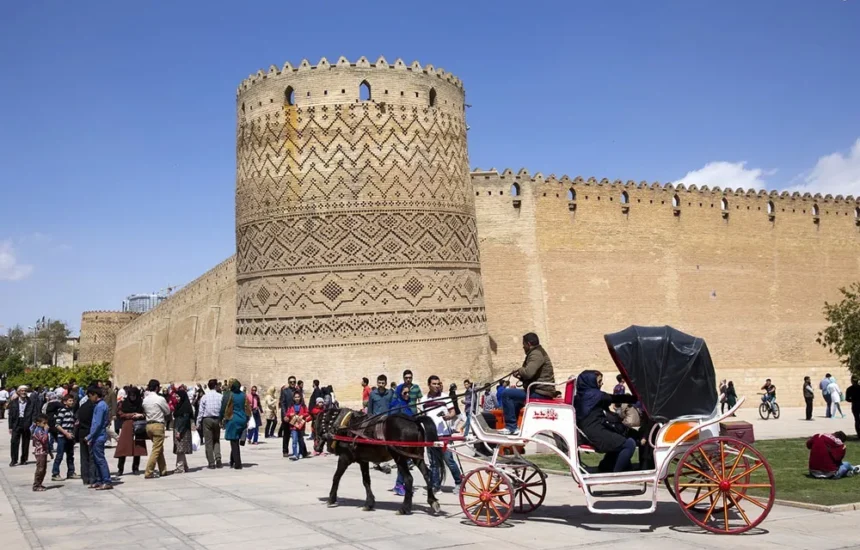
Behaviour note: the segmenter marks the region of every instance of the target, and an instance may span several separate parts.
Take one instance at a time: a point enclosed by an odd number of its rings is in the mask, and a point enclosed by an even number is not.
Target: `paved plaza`
[[[444,517],[429,516],[423,488],[417,491],[415,512],[411,517],[394,514],[401,499],[386,491],[394,485],[394,475],[372,472],[378,508],[373,513],[359,510],[364,497],[358,468],[353,465],[340,486],[341,507],[328,509],[324,502],[336,464],[332,456],[292,462],[281,457],[280,440],[273,439],[256,447],[243,446],[243,457],[248,467],[241,471],[205,469],[205,458],[201,452],[189,457],[193,472],[150,481],[138,476],[125,476],[113,492],[88,491],[80,481],[63,483],[46,481],[47,493],[31,492],[34,464],[9,469],[6,457],[0,466],[0,532],[6,548],[87,549],[142,545],[149,549],[233,549],[248,544],[261,549],[286,549],[315,548],[381,550],[452,548],[499,550],[542,548],[622,547],[640,550],[780,547],[794,549],[860,548],[856,527],[860,519],[860,511],[831,514],[777,505],[756,533],[737,536],[722,536],[702,533],[689,522],[664,490],[656,514],[640,516],[595,516],[586,511],[583,498],[572,479],[551,475],[546,503],[528,518],[516,517],[498,528],[480,528],[467,523],[450,488],[440,496]],[[836,426],[848,430],[843,420],[799,422],[800,411],[786,409],[781,421],[753,422],[761,437],[805,436],[813,428]],[[8,457],[10,441],[0,437],[0,456]],[[168,453],[168,464],[172,465],[175,457]],[[740,417],[753,418],[746,410]],[[222,452],[230,451],[222,442]]]

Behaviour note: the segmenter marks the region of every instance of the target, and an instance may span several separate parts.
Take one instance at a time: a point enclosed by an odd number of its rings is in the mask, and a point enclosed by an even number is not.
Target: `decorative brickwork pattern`
[[[445,339],[486,334],[486,324],[472,191],[470,185],[461,89],[452,82],[436,82],[425,74],[415,76],[446,89],[442,96],[427,92],[424,106],[415,102],[421,91],[391,93],[385,102],[340,97],[357,77],[387,94],[402,82],[387,83],[377,69],[320,64],[319,80],[331,84],[323,89],[312,80],[292,80],[289,71],[275,76],[281,83],[273,87],[270,79],[254,114],[245,108],[254,102],[241,90],[237,146],[237,333],[239,346],[281,348]],[[330,92],[337,97],[317,103],[302,100],[320,94],[325,98]],[[405,82],[404,87],[423,85],[424,80]]]

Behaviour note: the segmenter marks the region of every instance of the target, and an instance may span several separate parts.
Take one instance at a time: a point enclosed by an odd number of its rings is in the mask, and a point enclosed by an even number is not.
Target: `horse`
[[[366,498],[362,511],[372,511],[375,506],[375,498],[371,490],[370,463],[383,463],[393,459],[404,481],[405,493],[403,502],[397,513],[402,516],[412,514],[413,479],[408,463],[411,458],[427,483],[428,503],[435,515],[442,511],[434,492],[429,469],[424,461],[424,446],[379,445],[356,442],[336,441],[334,435],[394,442],[424,443],[438,440],[435,425],[426,417],[410,417],[399,414],[383,416],[369,416],[364,413],[346,408],[337,408],[321,412],[313,421],[314,449],[319,454],[327,444],[330,453],[337,454],[338,462],[328,500],[328,507],[337,507],[337,492],[341,478],[351,464],[357,462],[361,469],[362,479],[366,492]],[[442,462],[439,448],[427,447],[430,453],[439,453],[438,464]]]

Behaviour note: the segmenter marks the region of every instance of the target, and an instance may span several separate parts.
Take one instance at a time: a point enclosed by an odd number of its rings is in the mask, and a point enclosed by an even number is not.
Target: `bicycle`
[[[780,409],[775,397],[770,400],[763,400],[759,407],[759,414],[763,420],[768,420],[772,414],[774,419],[778,419],[780,415]],[[766,394],[758,394],[763,396]]]

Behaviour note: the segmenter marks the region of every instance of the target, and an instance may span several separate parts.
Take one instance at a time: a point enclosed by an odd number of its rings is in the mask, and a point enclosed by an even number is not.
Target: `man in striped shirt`
[[[63,397],[63,407],[57,410],[56,415],[51,419],[52,427],[55,431],[57,450],[52,469],[52,481],[61,481],[65,480],[60,476],[60,468],[65,454],[67,469],[67,475],[65,479],[76,479],[80,478],[75,473],[74,451],[75,441],[74,435],[75,415],[75,396],[69,393]]]
[[[219,382],[215,379],[210,379],[207,384],[208,389],[200,400],[197,421],[197,425],[202,427],[206,456],[209,469],[222,468],[222,463],[220,447],[221,415],[221,407],[222,395],[215,390]]]

